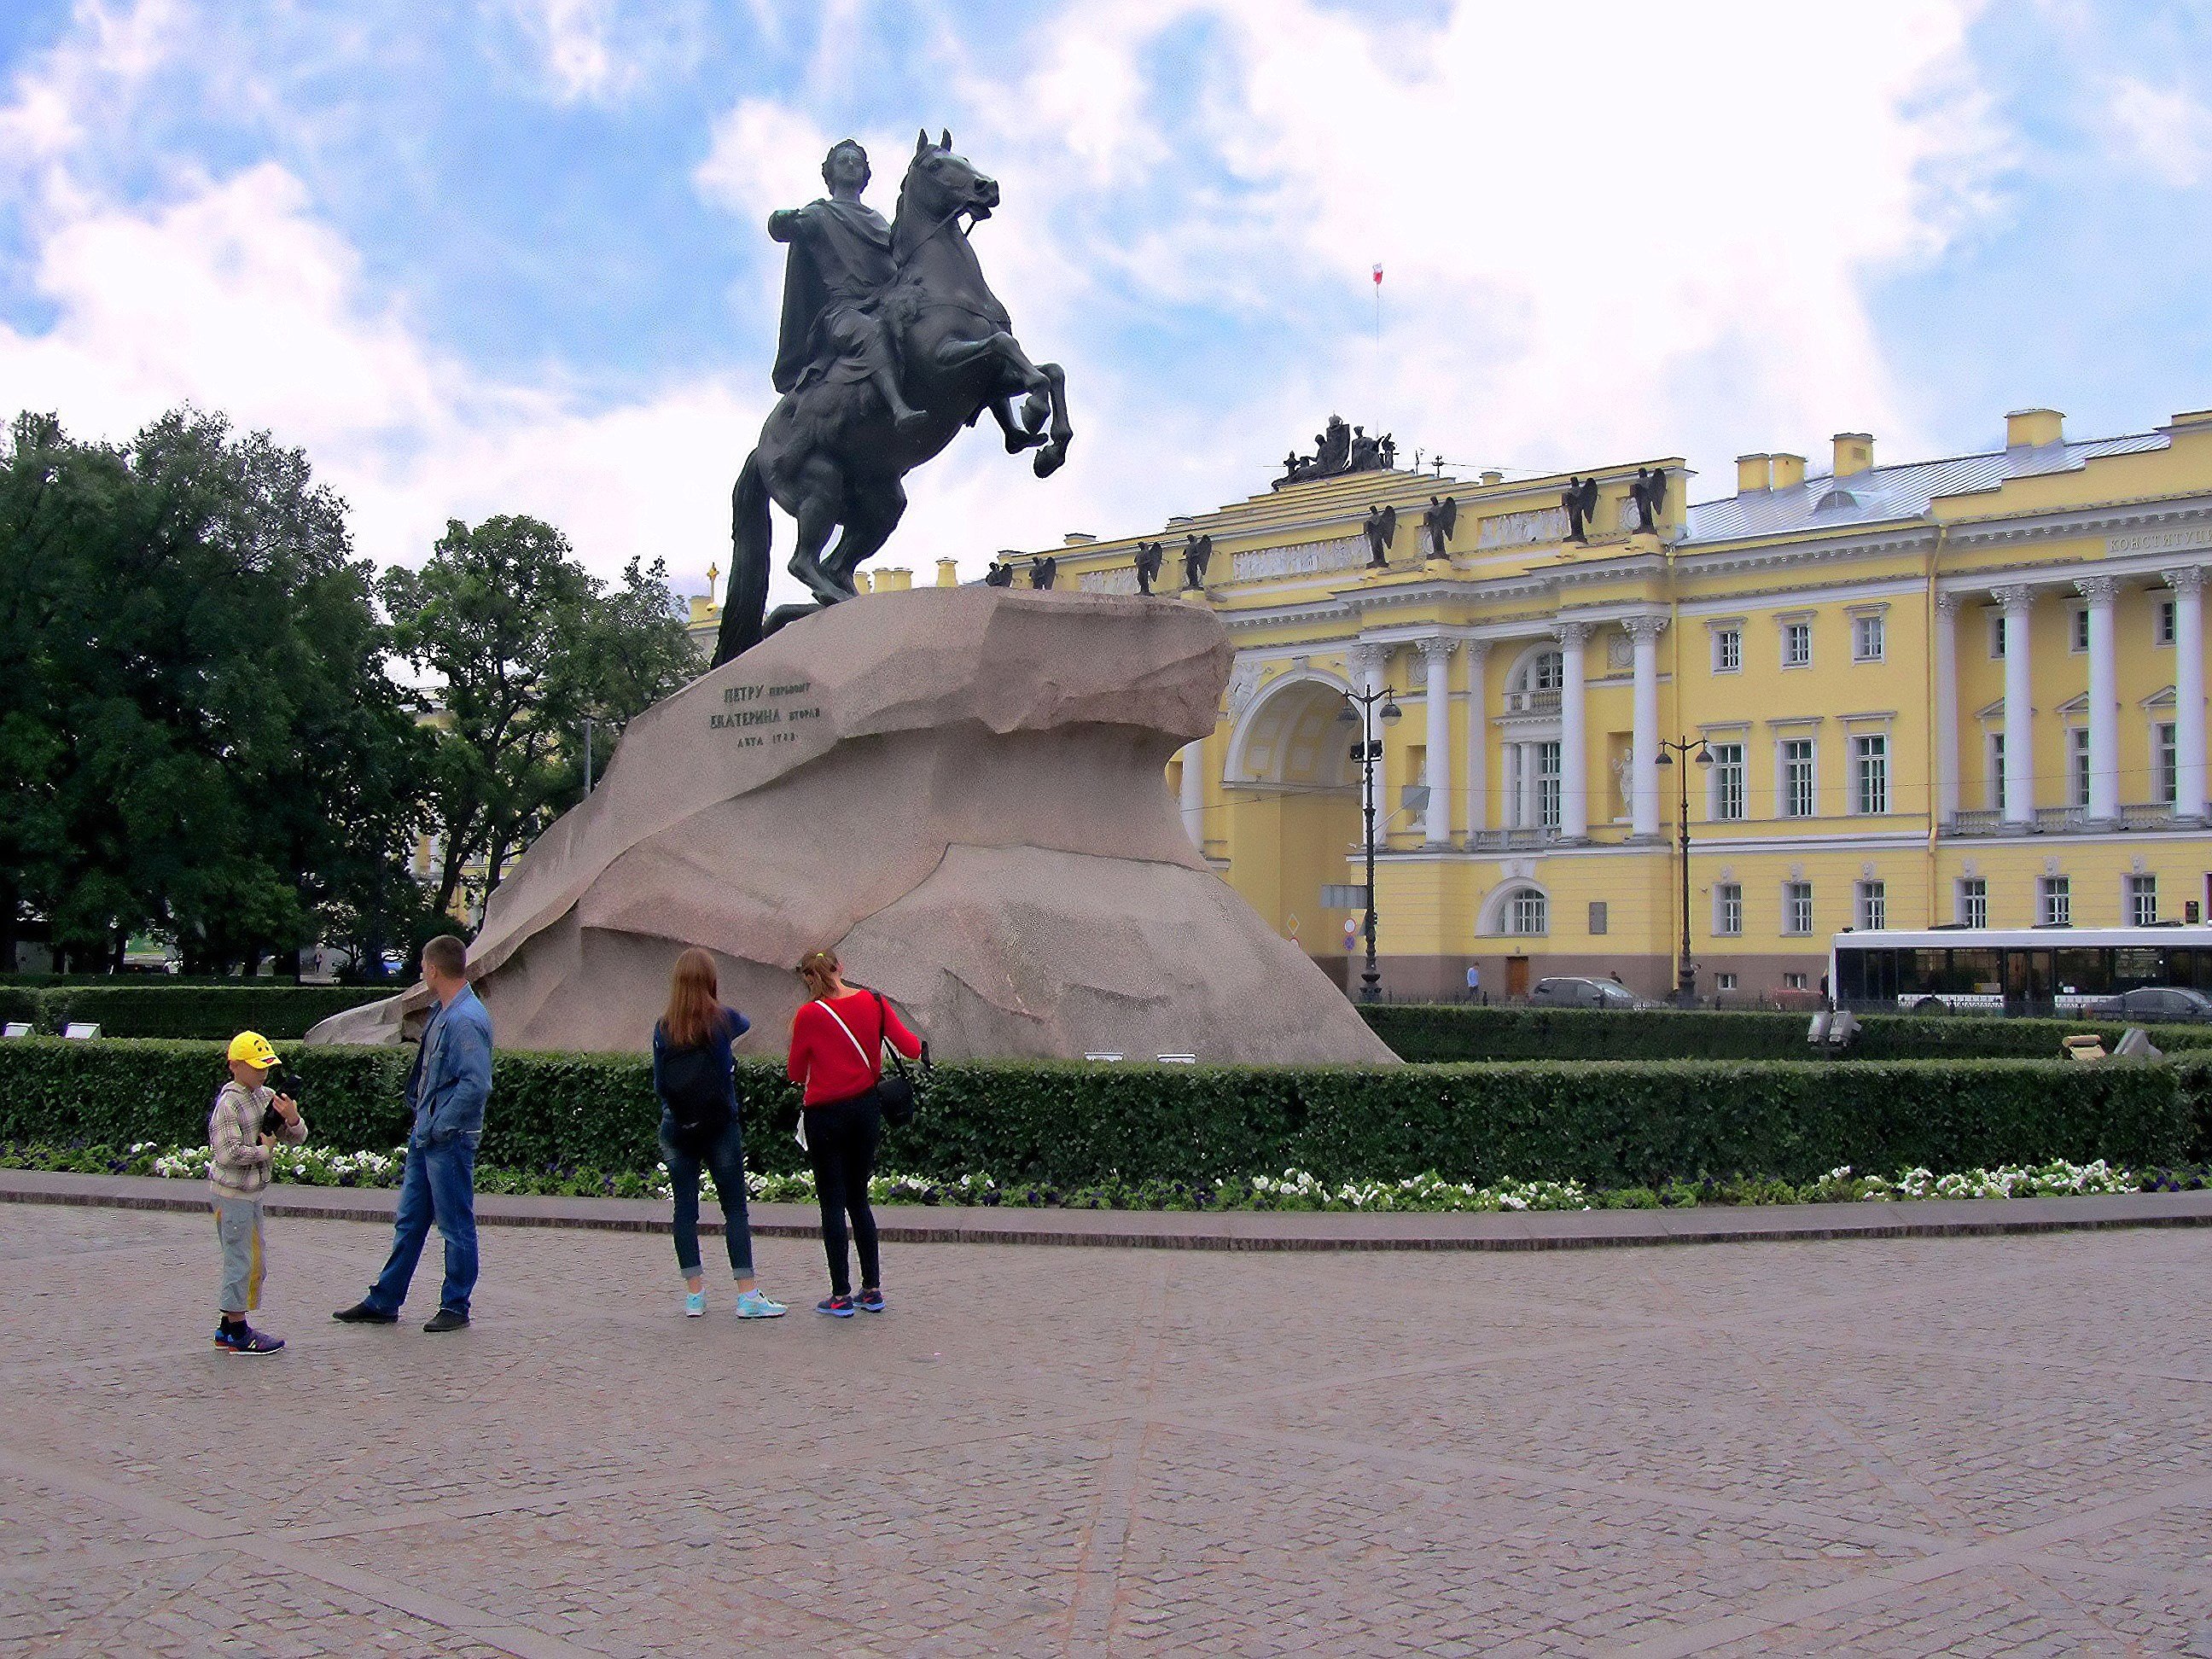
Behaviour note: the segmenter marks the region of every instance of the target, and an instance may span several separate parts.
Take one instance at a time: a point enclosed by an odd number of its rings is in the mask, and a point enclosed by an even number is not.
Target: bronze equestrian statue
[[[1035,448],[1034,473],[1047,477],[1062,465],[1073,435],[1060,366],[1030,362],[1013,336],[1008,313],[989,289],[969,243],[969,230],[999,206],[999,185],[954,153],[949,129],[936,143],[921,133],[890,223],[859,199],[871,176],[865,149],[849,138],[832,148],[822,167],[829,197],[770,216],[769,235],[791,246],[774,384],[781,395],[739,473],[733,493],[732,574],[714,660],[718,666],[787,623],[854,595],[854,571],[885,544],[906,507],[902,476],[933,458],[987,410],[1001,429],[1008,453]],[[788,567],[817,599],[766,614],[773,500],[797,520],[798,541]]]

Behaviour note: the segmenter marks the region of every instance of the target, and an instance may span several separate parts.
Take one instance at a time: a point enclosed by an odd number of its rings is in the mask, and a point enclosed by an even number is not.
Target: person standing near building
[[[884,1309],[878,1237],[867,1193],[882,1124],[877,1091],[886,1041],[908,1059],[921,1059],[925,1047],[879,994],[845,984],[838,958],[830,951],[815,951],[803,958],[797,969],[812,998],[793,1016],[787,1065],[790,1079],[803,1085],[802,1130],[816,1184],[833,1294],[817,1304],[817,1311],[837,1318]],[[860,1265],[861,1287],[857,1298],[852,1293],[848,1262],[847,1215]]]
[[[1466,971],[1467,1000],[1471,1004],[1480,1003],[1481,998],[1480,974],[1479,964],[1470,963]]]
[[[702,1170],[710,1171],[725,1219],[726,1251],[738,1291],[734,1312],[744,1320],[781,1317],[787,1310],[759,1290],[751,1259],[744,1157],[735,1081],[733,1042],[750,1028],[743,1012],[720,1003],[716,966],[709,952],[694,946],[680,953],[672,973],[668,1006],[652,1033],[653,1079],[661,1113],[658,1138],[671,1178],[675,1253],[687,1288],[684,1312],[694,1318],[706,1313],[702,1259],[696,1231]]]
[[[363,1300],[333,1315],[343,1323],[395,1323],[434,1220],[445,1242],[445,1274],[437,1314],[422,1328],[429,1334],[466,1328],[478,1269],[477,1232],[473,1212],[473,1170],[492,1079],[493,1031],[488,1013],[466,981],[466,946],[458,936],[442,935],[426,943],[422,954],[422,975],[437,1006],[425,1027],[405,1093],[414,1115],[396,1214],[394,1243],[380,1276]]]
[[[210,1185],[223,1266],[215,1346],[228,1352],[257,1356],[273,1354],[286,1346],[283,1340],[253,1330],[246,1316],[257,1309],[264,1277],[263,1207],[274,1145],[304,1142],[307,1128],[294,1100],[265,1086],[270,1072],[280,1063],[270,1042],[258,1031],[240,1031],[228,1045],[228,1063],[231,1079],[217,1094],[209,1121]]]

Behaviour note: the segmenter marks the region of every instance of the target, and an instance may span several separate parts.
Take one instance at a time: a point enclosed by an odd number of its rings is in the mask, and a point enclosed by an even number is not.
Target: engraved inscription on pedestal
[[[811,698],[811,682],[802,680],[782,684],[741,684],[723,688],[721,708],[708,714],[708,729],[732,734],[723,741],[732,747],[763,747],[775,744],[796,742],[806,722],[821,720],[823,712],[818,702]]]

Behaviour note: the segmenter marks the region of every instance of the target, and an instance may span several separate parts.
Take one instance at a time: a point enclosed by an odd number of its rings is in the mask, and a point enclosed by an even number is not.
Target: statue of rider
[[[790,244],[778,349],[771,381],[778,393],[788,392],[810,378],[837,382],[869,381],[881,394],[896,428],[905,433],[927,422],[928,416],[908,404],[901,390],[894,343],[876,307],[896,275],[890,226],[860,198],[871,176],[866,150],[849,137],[831,147],[821,169],[830,194],[799,209],[772,212],[768,231],[774,240]]]

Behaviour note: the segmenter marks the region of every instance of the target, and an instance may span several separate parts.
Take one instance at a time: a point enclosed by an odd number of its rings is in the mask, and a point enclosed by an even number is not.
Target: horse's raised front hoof
[[[1033,461],[1033,471],[1039,478],[1048,477],[1060,468],[1066,459],[1065,446],[1057,442],[1049,444],[1037,453]]]
[[[1005,447],[1007,453],[1012,454],[1044,445],[1049,441],[1048,434],[1043,431],[1024,432],[1018,429],[1008,431],[1005,435]]]

